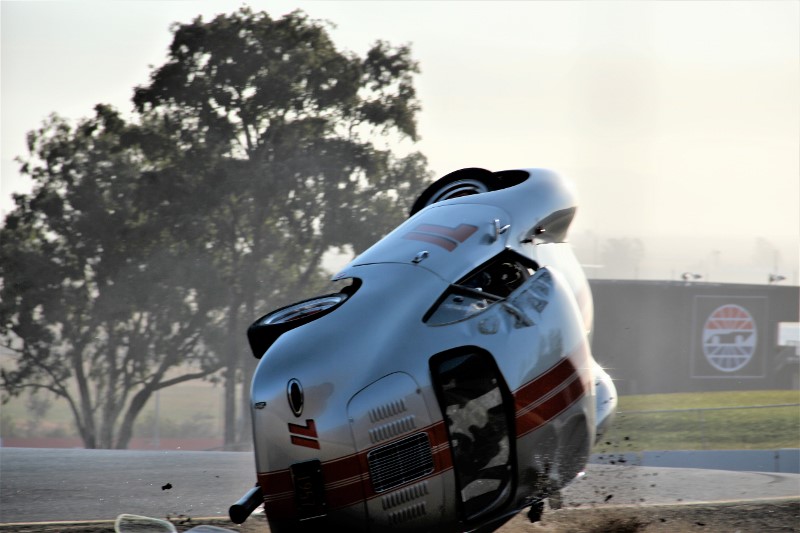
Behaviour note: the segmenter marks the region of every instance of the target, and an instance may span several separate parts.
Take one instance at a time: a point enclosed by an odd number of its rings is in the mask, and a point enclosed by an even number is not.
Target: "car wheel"
[[[410,217],[429,205],[442,201],[459,197],[489,192],[500,188],[498,177],[490,171],[482,168],[466,168],[451,173],[441,178],[428,187],[417,199],[410,210]]]

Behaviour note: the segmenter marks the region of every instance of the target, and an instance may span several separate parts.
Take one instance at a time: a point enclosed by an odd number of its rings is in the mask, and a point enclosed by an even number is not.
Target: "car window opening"
[[[448,324],[460,321],[482,312],[498,301],[504,300],[528,279],[539,268],[535,262],[511,250],[505,250],[449,287],[422,319],[430,326]]]

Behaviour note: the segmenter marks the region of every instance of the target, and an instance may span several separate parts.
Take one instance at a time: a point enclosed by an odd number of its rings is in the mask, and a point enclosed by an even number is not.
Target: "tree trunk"
[[[233,447],[236,443],[236,416],[237,412],[236,405],[236,399],[237,371],[239,366],[240,356],[238,348],[239,344],[236,336],[240,334],[238,324],[238,302],[234,295],[232,304],[229,310],[227,334],[228,332],[228,352],[227,356],[228,364],[225,374],[224,384],[225,388],[224,393],[224,447]]]
[[[241,422],[238,437],[238,441],[244,445],[252,444],[252,426],[251,403],[250,393],[251,389],[251,384],[258,360],[249,356],[251,352],[247,351],[247,355],[242,358],[241,363],[243,377],[240,401]],[[255,291],[248,292],[245,304],[245,311],[249,320],[253,320],[256,317],[255,312]],[[251,281],[255,286],[255,281]]]
[[[114,428],[119,410],[117,406],[119,394],[117,386],[119,371],[116,355],[116,337],[113,323],[106,323],[105,329],[108,335],[106,350],[106,358],[108,362],[108,370],[105,377],[107,381],[104,388],[99,382],[96,386],[96,399],[105,396],[102,402],[98,402],[102,407],[100,411],[99,443],[101,448],[112,449],[114,442]]]
[[[154,391],[151,387],[144,387],[133,397],[118,431],[115,448],[118,449],[127,449],[133,434],[133,427],[136,419],[144,407]]]
[[[84,447],[88,449],[93,449],[97,448],[97,439],[96,426],[93,413],[91,393],[89,387],[83,368],[83,359],[80,353],[74,353],[72,357],[72,364],[78,386],[78,391],[81,420],[81,437],[84,443]],[[82,346],[76,350],[84,350]]]

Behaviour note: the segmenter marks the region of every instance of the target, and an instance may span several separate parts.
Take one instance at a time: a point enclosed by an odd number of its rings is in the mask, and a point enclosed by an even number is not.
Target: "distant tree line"
[[[142,408],[156,391],[188,380],[218,376],[224,384],[225,444],[231,446],[250,439],[249,427],[236,425],[236,419],[248,421],[249,382],[256,362],[249,352],[244,329],[264,312],[313,292],[325,282],[322,257],[332,250],[362,251],[400,221],[429,176],[425,159],[419,152],[400,157],[385,148],[390,140],[417,139],[416,116],[419,106],[412,81],[418,67],[406,46],[394,47],[379,41],[363,57],[336,49],[324,24],[297,11],[278,19],[244,8],[234,13],[172,26],[173,39],[165,63],[153,70],[149,84],[134,88],[134,117],[128,121],[109,105],[97,104],[93,115],[73,124],[55,114],[27,136],[29,155],[21,161],[21,171],[35,182],[32,193],[15,196],[16,205],[0,230],[0,335],[4,346],[16,353],[16,365],[1,372],[4,401],[27,390],[47,391],[67,401],[86,448],[127,448]],[[237,398],[236,385],[244,381],[243,393]]]

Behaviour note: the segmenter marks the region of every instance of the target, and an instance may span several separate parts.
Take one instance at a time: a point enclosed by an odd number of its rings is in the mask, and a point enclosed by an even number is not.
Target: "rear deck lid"
[[[431,271],[449,282],[454,282],[477,266],[503,250],[509,233],[505,227],[511,223],[511,218],[505,211],[497,207],[479,204],[456,205],[430,206],[408,220],[351,262],[336,278],[347,277],[350,268],[369,264],[390,263],[415,264]]]

